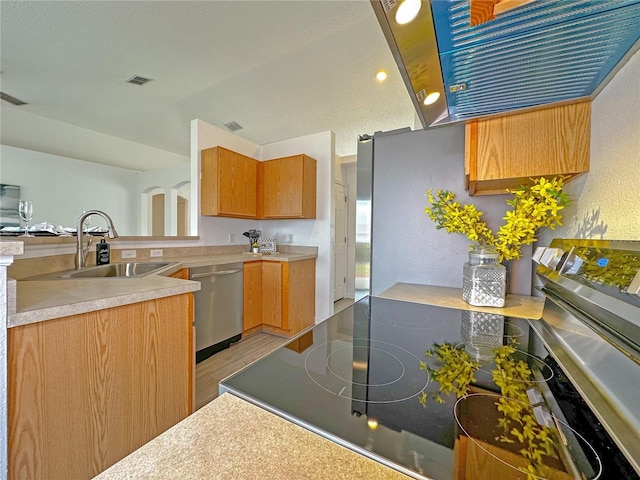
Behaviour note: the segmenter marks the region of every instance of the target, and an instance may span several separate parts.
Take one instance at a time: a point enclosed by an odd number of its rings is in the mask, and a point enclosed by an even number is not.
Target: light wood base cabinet
[[[9,479],[82,479],[91,478],[183,419],[193,411],[192,293],[189,293],[11,328],[8,333],[9,380]]]
[[[283,335],[291,336],[314,324],[315,318],[315,258],[291,262],[275,262],[269,261],[249,262],[245,264],[244,277],[244,333],[250,333],[260,329]]]
[[[524,113],[468,122],[465,126],[465,163],[466,187],[471,195],[504,194],[506,189],[513,189],[531,183],[531,178],[544,177],[550,178],[562,175],[572,178],[589,170],[590,148],[590,102],[585,102],[563,105]]]
[[[181,279],[188,280],[189,280],[189,269],[185,268],[183,268],[169,275],[168,276],[168,277]]]

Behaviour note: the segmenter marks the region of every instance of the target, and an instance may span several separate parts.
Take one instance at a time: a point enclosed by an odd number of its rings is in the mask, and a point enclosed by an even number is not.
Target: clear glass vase
[[[461,332],[465,347],[465,352],[471,356],[474,360],[493,360],[495,357],[495,350],[503,345],[504,323],[504,315],[474,311],[463,311],[462,315]]]
[[[499,263],[499,255],[494,246],[482,245],[474,245],[469,252],[469,261],[463,265],[463,299],[471,305],[478,306],[482,306],[503,307],[505,303],[506,289],[506,268]]]

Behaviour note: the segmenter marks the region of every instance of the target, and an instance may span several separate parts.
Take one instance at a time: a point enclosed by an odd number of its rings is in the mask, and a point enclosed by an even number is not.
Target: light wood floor
[[[350,298],[342,298],[334,303],[334,314],[338,313],[339,312],[348,307],[354,303],[354,299]]]
[[[257,332],[245,338],[196,365],[196,409],[200,408],[218,396],[218,384],[223,379],[288,342],[289,339],[267,333]]]
[[[290,339],[277,336],[269,333],[257,332],[247,337],[196,365],[196,409],[200,408],[214,399],[218,396],[218,384],[223,379],[288,342]],[[334,304],[334,313],[338,312],[352,304],[354,299],[342,299]]]

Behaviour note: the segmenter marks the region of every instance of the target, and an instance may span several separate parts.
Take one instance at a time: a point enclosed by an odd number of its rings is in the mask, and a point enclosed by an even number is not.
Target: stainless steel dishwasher
[[[243,327],[243,263],[237,263],[190,268],[190,279],[201,282],[201,290],[194,293],[194,310],[196,334],[196,363],[201,362],[215,353],[227,347],[232,343],[240,340]]]

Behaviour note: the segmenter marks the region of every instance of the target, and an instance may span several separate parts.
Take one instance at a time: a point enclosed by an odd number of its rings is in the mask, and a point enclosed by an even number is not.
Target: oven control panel
[[[550,247],[539,247],[534,251],[533,260],[540,265],[539,272],[544,274],[552,271],[563,277],[568,278],[597,289],[604,287],[616,289],[620,292],[640,297],[640,249],[636,250],[636,242],[621,242],[621,246],[615,242],[604,242],[608,246],[593,245],[594,241],[576,241],[572,245],[568,240],[554,241]],[[612,248],[611,243],[616,243]]]

